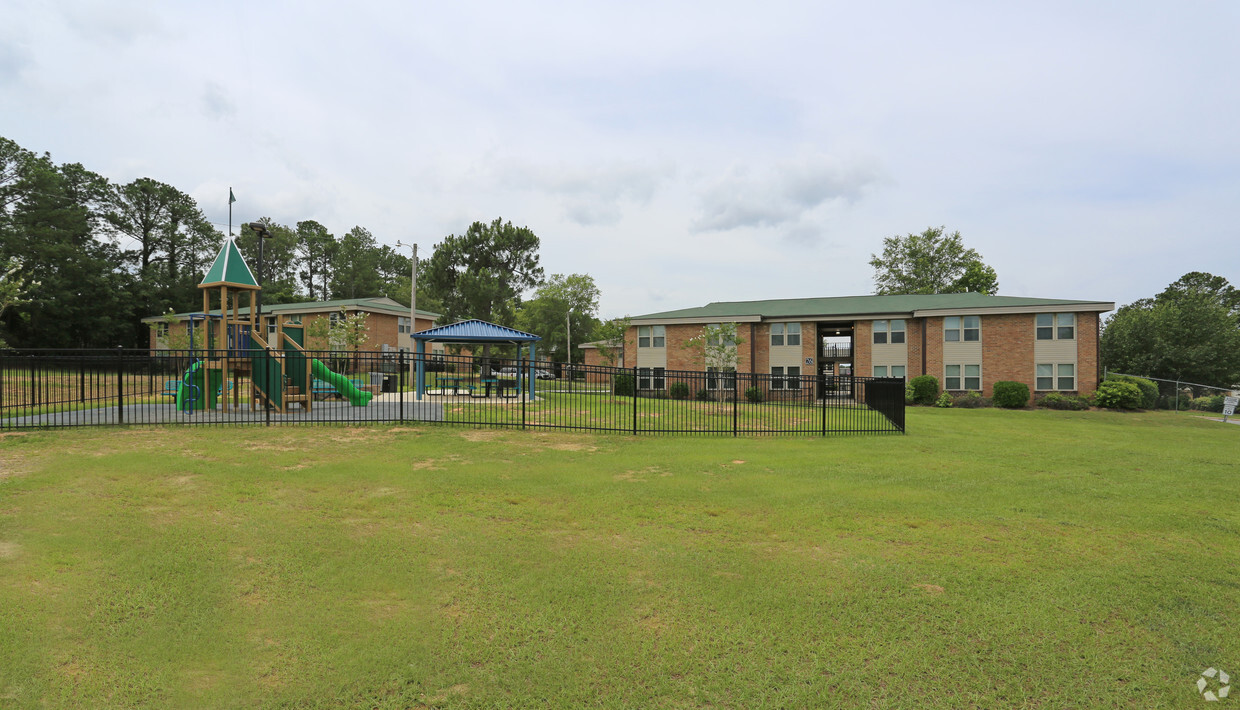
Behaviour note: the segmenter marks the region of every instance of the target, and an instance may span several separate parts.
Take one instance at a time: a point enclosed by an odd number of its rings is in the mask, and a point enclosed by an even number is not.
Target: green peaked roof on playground
[[[954,294],[928,294],[876,295],[727,302],[715,302],[703,306],[634,316],[631,320],[654,320],[678,318],[720,318],[753,316],[765,318],[796,317],[826,317],[852,315],[906,313],[938,309],[1005,308],[1035,307],[1092,306],[1089,310],[1111,310],[1115,304],[1098,301],[1001,296],[973,292]]]
[[[227,239],[199,285],[202,288],[224,284],[257,289],[261,288],[237,247],[233,239]]]

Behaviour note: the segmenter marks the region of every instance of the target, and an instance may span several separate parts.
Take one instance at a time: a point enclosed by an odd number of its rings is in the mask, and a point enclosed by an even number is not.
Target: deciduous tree
[[[592,277],[587,274],[554,275],[536,288],[534,297],[522,303],[517,320],[519,329],[542,336],[544,346],[550,346],[554,360],[562,362],[580,361],[584,353],[576,354],[566,351],[569,336],[565,329],[571,326],[571,331],[581,343],[595,330],[597,321],[596,317],[600,293]]]
[[[976,250],[965,247],[958,231],[948,235],[943,227],[931,227],[922,233],[885,238],[882,256],[874,255],[869,263],[874,269],[876,292],[881,295],[894,294],[920,294],[959,293],[969,291],[993,294],[998,290],[997,272],[984,263]]]
[[[1226,387],[1240,383],[1240,330],[1235,315],[1228,306],[1235,291],[1225,279],[1200,272],[1193,272],[1182,277],[1153,299],[1142,299],[1121,308],[1107,320],[1100,344],[1103,363],[1111,371]]]

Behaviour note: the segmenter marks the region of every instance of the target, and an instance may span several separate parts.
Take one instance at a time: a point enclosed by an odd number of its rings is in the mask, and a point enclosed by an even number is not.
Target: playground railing
[[[824,378],[713,371],[703,372],[538,363],[504,357],[434,356],[395,352],[212,350],[0,350],[0,430],[120,424],[214,426],[435,422],[477,427],[580,430],[635,434],[794,434],[887,433],[904,431],[904,387],[901,379],[836,377]]]

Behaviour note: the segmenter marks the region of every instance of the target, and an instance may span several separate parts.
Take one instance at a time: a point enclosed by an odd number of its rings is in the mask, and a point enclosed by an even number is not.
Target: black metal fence
[[[904,432],[905,395],[903,379],[846,377],[821,378],[712,371],[704,372],[574,365],[553,370],[539,363],[479,357],[424,357],[420,369],[411,354],[395,353],[125,350],[5,351],[0,354],[0,430],[122,424],[238,425],[251,424],[281,425],[382,422],[438,422],[483,427],[586,430],[636,434],[827,434]],[[414,380],[421,369],[421,388]]]

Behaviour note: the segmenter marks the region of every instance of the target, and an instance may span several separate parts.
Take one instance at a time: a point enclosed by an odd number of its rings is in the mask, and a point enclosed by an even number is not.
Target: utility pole
[[[403,244],[399,239],[395,245],[399,248],[410,247],[412,251],[411,272],[411,291],[410,322],[410,351],[414,356],[410,358],[410,382],[416,393],[420,384],[416,380],[416,369],[418,357],[415,353],[415,342],[412,336],[416,330],[416,292],[417,288],[416,275],[418,263],[417,248],[416,243],[410,244]]]

